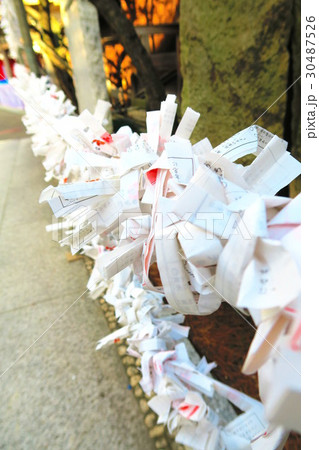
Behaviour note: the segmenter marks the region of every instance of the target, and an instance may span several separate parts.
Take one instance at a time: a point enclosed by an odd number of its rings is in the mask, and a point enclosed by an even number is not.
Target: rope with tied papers
[[[41,193],[40,202],[48,202],[57,221],[46,228],[51,232],[64,231],[60,245],[69,245],[73,254],[80,251],[96,261],[88,285],[92,298],[97,298],[106,291],[105,300],[115,306],[117,320],[123,327],[100,341],[97,348],[126,337],[131,355],[141,358],[142,388],[147,393],[156,392],[149,404],[180,443],[199,449],[272,448],[283,445],[290,430],[300,431],[300,196],[294,199],[274,195],[300,174],[300,163],[289,154],[285,141],[256,125],[246,128],[213,149],[207,137],[192,146],[190,138],[200,115],[188,107],[174,134],[172,134],[177,107],[174,95],[168,95],[159,110],[147,113],[147,132],[139,135],[126,126],[109,136],[104,118],[110,105],[100,100],[93,114],[86,110],[76,117],[73,107],[61,92],[44,77],[38,79],[19,66],[12,84],[26,105],[26,114],[23,120],[28,133],[32,135],[32,147],[35,155],[43,155],[47,181],[58,179],[57,186],[49,186]],[[179,341],[188,337],[188,327],[182,326],[185,314],[207,315],[217,310],[223,300],[227,302],[244,318],[249,313],[253,319],[256,332],[243,367],[245,374],[258,373],[260,394],[263,404],[207,376],[214,366],[203,360],[196,366],[190,359],[184,343]],[[225,397],[244,412],[228,423],[206,401],[217,393]],[[156,262],[162,286],[153,286],[149,272]],[[235,161],[249,154],[256,156],[252,163],[245,167]]]

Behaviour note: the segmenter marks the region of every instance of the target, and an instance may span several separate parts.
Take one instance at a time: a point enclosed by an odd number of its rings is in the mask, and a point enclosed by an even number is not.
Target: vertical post
[[[12,78],[13,75],[12,72],[10,64],[6,51],[3,44],[2,46],[1,44],[1,49],[0,51],[3,57],[4,65],[6,74],[8,78]]]
[[[80,112],[87,108],[92,114],[98,99],[108,100],[108,95],[106,87],[106,79],[103,64],[103,57],[98,14],[95,6],[86,0],[78,0],[71,3],[66,0],[62,0],[60,4],[61,15],[64,25],[66,35],[68,39],[68,46],[72,62],[73,76],[74,84]],[[107,118],[109,122],[107,127],[108,131],[112,131],[112,119],[109,111]]]
[[[20,30],[22,39],[22,44],[25,51],[26,56],[29,66],[30,70],[35,73],[38,77],[40,74],[39,66],[37,62],[35,54],[32,47],[32,42],[30,34],[29,26],[27,21],[25,9],[23,4],[23,0],[12,0],[16,13],[18,20]]]

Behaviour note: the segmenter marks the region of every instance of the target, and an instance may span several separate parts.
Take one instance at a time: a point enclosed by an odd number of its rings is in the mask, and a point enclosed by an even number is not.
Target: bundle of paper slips
[[[72,104],[46,77],[37,78],[18,66],[12,85],[25,103],[24,125],[31,135],[33,154],[42,156],[46,174],[45,180],[54,182],[40,194],[40,202],[48,202],[54,215],[52,223],[47,227],[62,245],[68,245],[73,253],[81,252],[96,260],[88,285],[92,298],[103,296],[114,308],[121,328],[99,342],[98,348],[126,338],[130,355],[141,358],[142,387],[147,394],[155,393],[148,404],[159,416],[158,422],[166,424],[178,442],[197,449],[282,449],[290,430],[300,431],[300,196],[293,199],[274,195],[300,174],[300,164],[287,150],[287,142],[257,125],[249,126],[214,148],[206,137],[193,145],[190,139],[200,115],[188,107],[173,134],[177,108],[174,95],[168,95],[158,111],[146,112],[146,133],[137,134],[126,125],[111,135],[107,130],[106,115],[111,104],[99,99],[93,114],[86,110],[76,117]],[[223,300],[227,302],[245,319],[248,314],[252,317],[256,332],[242,370],[246,375],[258,373],[261,403],[211,378],[210,371],[216,366],[203,359],[196,366],[190,359],[185,342],[189,329],[182,325],[185,314],[208,315],[217,310]],[[244,412],[227,423],[207,400],[220,394]],[[150,267],[156,263],[162,286],[154,286],[150,278]],[[246,167],[235,161],[247,155],[252,155],[252,163]]]

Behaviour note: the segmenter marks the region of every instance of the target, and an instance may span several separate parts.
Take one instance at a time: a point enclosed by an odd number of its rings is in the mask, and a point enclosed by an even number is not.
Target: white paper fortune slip
[[[300,173],[300,163],[286,151],[287,143],[275,135],[268,143],[252,163],[252,164],[245,169],[244,178],[252,191],[260,194],[273,195],[297,177]]]
[[[198,120],[199,120],[200,114],[196,112],[189,107],[188,106],[181,121],[176,131],[176,136],[185,139],[189,139],[195,127]]]
[[[96,195],[113,195],[117,193],[120,188],[120,182],[119,178],[111,178],[107,180],[100,180],[88,182],[82,182],[63,184],[58,185],[55,189],[58,192],[66,199],[74,199],[78,198],[91,196]]]
[[[239,132],[221,144],[214,148],[214,152],[219,154],[225,157],[231,161],[235,161],[240,158],[247,155],[252,153],[258,155],[263,149],[267,145],[274,135],[261,127],[256,125],[253,125]]]
[[[195,168],[192,147],[190,141],[184,140],[182,141],[169,142],[165,144],[165,150],[169,161],[171,165],[171,173],[173,177],[178,183],[186,185],[190,180],[194,174]]]
[[[171,136],[175,118],[178,104],[176,102],[175,104],[176,96],[168,93],[166,101],[161,103],[160,118],[160,126],[159,135],[163,141],[167,141]]]

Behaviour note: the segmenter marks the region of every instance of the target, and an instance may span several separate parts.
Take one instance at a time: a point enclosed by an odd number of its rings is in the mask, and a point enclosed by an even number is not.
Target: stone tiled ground
[[[74,302],[86,289],[87,272],[83,260],[67,262],[65,249],[60,247],[45,230],[45,225],[51,222],[49,207],[38,204],[39,194],[46,185],[43,180],[44,172],[39,160],[32,155],[29,139],[0,141],[0,216],[1,220],[0,237],[0,327],[1,331],[0,352],[0,449],[63,449],[154,450],[154,441],[150,438],[133,391],[127,388],[128,381],[125,369],[118,356],[115,347],[95,352],[96,341],[109,332],[100,304],[84,294],[79,300]]]

